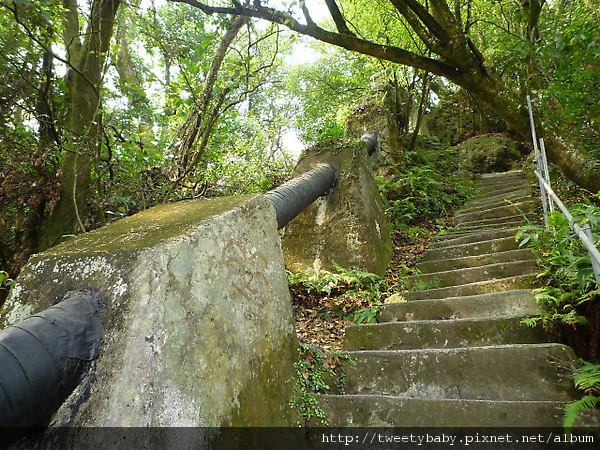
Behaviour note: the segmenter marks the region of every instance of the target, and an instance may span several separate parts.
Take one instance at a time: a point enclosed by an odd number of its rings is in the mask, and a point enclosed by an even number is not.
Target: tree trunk
[[[217,101],[215,108],[208,109],[214,98],[214,89],[221,66],[231,44],[243,26],[249,18],[241,16],[233,16],[225,34],[222,38],[216,51],[205,79],[200,96],[179,132],[181,138],[181,142],[176,149],[173,167],[175,171],[175,178],[167,193],[166,199],[179,187],[194,170],[198,164],[206,147],[216,119],[220,112],[220,107],[225,99],[222,95]]]
[[[66,131],[71,134],[64,144],[65,152],[62,165],[61,190],[60,199],[55,209],[43,222],[41,231],[40,250],[44,250],[59,242],[64,235],[73,233],[77,228],[84,232],[83,217],[90,189],[89,185],[94,161],[97,154],[99,142],[99,110],[103,68],[113,31],[114,20],[121,0],[93,0],[90,18],[83,43],[79,41],[77,9],[72,0],[64,0],[66,25],[63,34],[68,51],[70,68],[66,81],[68,104],[65,123]]]

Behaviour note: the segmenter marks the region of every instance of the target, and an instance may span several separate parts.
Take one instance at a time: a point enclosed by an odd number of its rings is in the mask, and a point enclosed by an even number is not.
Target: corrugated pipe
[[[44,425],[53,413],[71,393],[80,382],[89,363],[99,355],[101,340],[101,321],[99,315],[99,295],[88,291],[69,291],[59,303],[15,325],[0,331],[0,427],[28,427]]]
[[[299,213],[319,197],[325,194],[337,184],[339,170],[336,166],[326,163],[322,163],[305,173],[264,194],[271,202],[276,210],[278,229],[280,229],[288,223]]]

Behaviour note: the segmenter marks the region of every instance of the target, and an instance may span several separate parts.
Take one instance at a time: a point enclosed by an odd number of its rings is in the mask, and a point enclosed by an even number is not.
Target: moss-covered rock
[[[462,169],[477,173],[502,172],[510,170],[516,167],[523,155],[524,150],[520,143],[506,134],[487,134],[474,137],[465,141],[458,145],[460,152]]]

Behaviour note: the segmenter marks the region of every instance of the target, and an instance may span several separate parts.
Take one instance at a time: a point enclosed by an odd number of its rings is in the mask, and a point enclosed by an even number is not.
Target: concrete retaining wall
[[[84,288],[98,291],[102,296],[103,342],[101,353],[86,378],[55,415],[50,424],[99,427],[242,426],[285,426],[293,423],[288,405],[291,385],[285,381],[291,376],[296,344],[290,299],[273,207],[262,195],[186,202],[156,207],[66,242],[32,258],[21,274],[0,315],[0,327],[6,327],[48,307],[68,290]]]
[[[305,172],[320,163],[330,163],[340,168],[339,183],[329,194],[315,201],[286,226],[283,231],[283,247],[286,266],[293,271],[310,267],[317,269],[335,270],[335,263],[347,269],[357,269],[383,275],[391,259],[392,247],[389,228],[384,215],[382,202],[376,185],[372,167],[373,161],[368,155],[363,140],[358,140],[335,145],[330,148],[309,150],[299,162],[295,170],[297,174]]]

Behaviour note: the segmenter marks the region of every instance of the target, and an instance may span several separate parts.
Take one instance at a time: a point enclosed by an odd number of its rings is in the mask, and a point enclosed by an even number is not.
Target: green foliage
[[[375,274],[353,269],[348,270],[336,265],[337,273],[330,272],[325,270],[304,269],[295,273],[287,272],[289,285],[292,291],[298,295],[306,293],[319,296],[332,296],[336,300],[333,305],[323,311],[323,315],[332,313],[343,318],[358,323],[374,323],[378,308],[382,304],[378,301],[387,289],[387,283],[385,279]]]
[[[369,79],[378,69],[374,62],[366,57],[331,48],[327,48],[322,51],[323,56],[314,63],[297,65],[290,67],[285,75],[286,87],[286,103],[282,106],[293,118],[295,128],[299,130],[301,139],[305,144],[310,145],[335,141],[343,137],[346,129],[346,115],[348,106],[356,102],[368,92]]]
[[[542,315],[525,320],[526,324],[533,326],[541,322],[547,327],[551,327],[556,323],[575,324],[585,324],[587,320],[581,313],[581,307],[597,297],[598,293],[588,253],[561,212],[556,211],[548,216],[548,228],[532,224],[521,227],[516,236],[522,247],[526,245],[533,249],[537,256],[537,261],[542,270],[538,277],[544,280],[545,286],[536,290],[536,300],[542,307]],[[598,239],[598,223],[600,219],[600,208],[591,204],[577,204],[570,207],[576,222],[590,225],[597,242]]]
[[[565,407],[565,414],[563,426],[568,429],[572,428],[580,414],[587,410],[600,407],[600,364],[584,361],[582,366],[575,370],[574,375],[574,379],[575,387],[586,394],[583,398],[569,403]]]
[[[461,204],[471,195],[472,185],[465,174],[453,171],[453,167],[444,167],[440,164],[448,164],[449,160],[456,159],[451,150],[446,148],[437,148],[434,154],[436,161],[423,161],[423,155],[416,154],[407,156],[412,159],[410,165],[403,167],[398,165],[389,167],[389,173],[377,179],[379,189],[384,201],[386,215],[393,231],[404,231],[410,226],[424,220],[444,215]]]
[[[580,143],[595,156],[600,158],[600,150],[597,144],[600,134],[600,114],[597,93],[600,88],[600,12],[597,5],[579,1],[565,2],[548,10],[545,23],[548,28],[544,30],[546,38],[540,46],[538,53],[539,61],[548,73],[546,84],[540,93],[542,105],[547,107],[543,110],[544,120],[559,128],[570,135],[576,135]]]
[[[14,282],[14,281],[9,275],[7,272],[0,270],[0,291],[8,291]],[[0,300],[4,297],[0,296]]]
[[[337,390],[342,390],[345,383],[345,374],[340,362],[345,361],[349,364],[356,364],[349,355],[341,353],[326,355],[319,348],[301,342],[298,348],[299,356],[298,362],[294,362],[295,376],[287,382],[293,382],[293,395],[289,406],[294,409],[298,415],[297,425],[301,426],[320,425],[328,425],[326,414],[318,402],[316,394],[329,392],[330,388],[330,380],[337,384]]]

